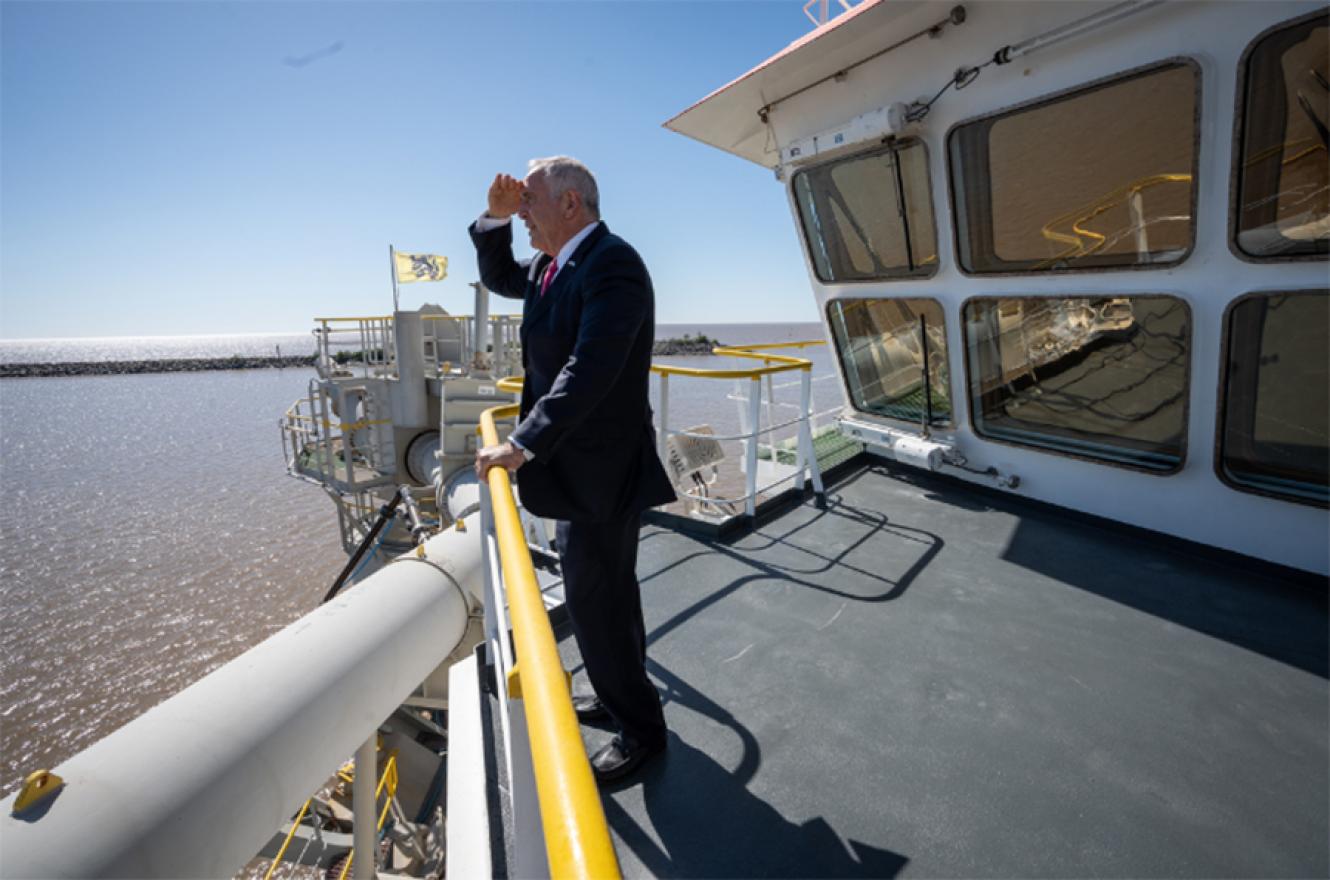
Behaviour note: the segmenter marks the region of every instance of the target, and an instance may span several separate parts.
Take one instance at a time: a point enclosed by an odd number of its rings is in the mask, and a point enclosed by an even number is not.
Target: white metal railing
[[[821,499],[824,489],[813,442],[812,423],[814,419],[837,411],[813,412],[811,360],[766,353],[773,350],[789,348],[798,349],[825,343],[810,341],[712,349],[714,354],[764,361],[762,367],[739,370],[714,370],[653,364],[652,370],[660,380],[658,451],[663,462],[669,459],[669,437],[691,438],[708,442],[740,441],[743,446],[744,493],[740,496],[726,497],[703,494],[701,489],[683,486],[678,487],[688,499],[701,507],[720,508],[742,504],[746,516],[755,516],[758,495],[790,482],[801,492],[810,478],[816,495]],[[670,383],[673,376],[701,379],[735,379],[737,388],[728,398],[739,402],[740,430],[738,434],[722,435],[670,428]],[[792,471],[779,475],[775,443],[776,432],[791,427],[795,429],[795,461]],[[775,402],[774,376],[778,373],[799,371],[800,402],[796,405]],[[760,438],[765,436],[772,451],[771,480],[761,485],[758,480]],[[796,416],[776,423],[776,406],[795,406]],[[762,427],[763,383],[767,391],[767,425]],[[797,383],[791,382],[778,387],[791,387]]]
[[[520,374],[520,315],[481,315],[485,332],[481,334],[477,316],[421,313],[424,324],[422,357],[429,377],[436,378],[465,373],[486,372],[499,376]],[[314,333],[317,345],[316,366],[320,376],[326,379],[368,378],[389,378],[395,373],[399,361],[393,316],[317,318]]]

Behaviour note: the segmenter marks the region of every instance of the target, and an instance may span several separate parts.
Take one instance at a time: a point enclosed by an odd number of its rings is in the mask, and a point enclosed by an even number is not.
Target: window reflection
[[[1188,362],[1189,314],[1182,300],[1162,296],[1094,298],[1023,298],[971,300],[964,309],[970,392],[975,429],[982,436],[1150,470],[1173,470],[1181,465],[1184,451]]]
[[[961,266],[971,273],[1024,272],[1118,267],[1179,262],[1193,244],[1193,171],[1197,144],[1196,99],[1199,75],[1192,64],[1172,63],[1034,105],[959,125],[949,139]]]
[[[1242,141],[1239,159],[1237,228],[1236,241],[1241,250],[1254,258],[1330,254],[1330,100],[1330,14],[1322,13],[1264,37],[1251,49],[1245,69]]]
[[[1326,504],[1330,479],[1330,372],[1330,291],[1259,294],[1242,299],[1229,310],[1221,435],[1221,475],[1239,488]]]
[[[793,180],[801,220],[817,276],[824,282],[855,281],[930,274],[937,261],[935,224],[929,190],[926,149],[920,142],[909,142],[800,171]]]
[[[861,411],[916,423],[937,426],[950,424],[952,415],[943,311],[938,301],[926,299],[833,300],[828,306],[828,315],[853,407]],[[928,383],[923,382],[927,363]]]

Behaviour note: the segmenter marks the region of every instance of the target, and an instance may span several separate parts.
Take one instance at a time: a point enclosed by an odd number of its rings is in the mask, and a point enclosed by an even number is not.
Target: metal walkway
[[[665,756],[604,799],[625,877],[1327,876],[1330,802],[1326,584],[1292,583],[930,478],[909,476],[876,464],[832,487],[827,511],[805,504],[729,544],[644,527],[639,564],[649,636],[649,668],[664,697],[672,736]],[[560,644],[579,690],[585,687],[570,634]],[[610,734],[583,726],[589,749]]]

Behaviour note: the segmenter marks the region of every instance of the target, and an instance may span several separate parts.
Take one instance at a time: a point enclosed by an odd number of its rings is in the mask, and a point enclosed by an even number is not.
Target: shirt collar
[[[598,226],[600,221],[596,220],[586,225],[564,245],[556,256],[557,266],[556,275],[567,263],[577,248],[594,229]]]

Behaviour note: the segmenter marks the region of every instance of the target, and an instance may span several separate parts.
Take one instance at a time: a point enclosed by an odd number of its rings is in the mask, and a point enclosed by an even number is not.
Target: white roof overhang
[[[867,0],[811,32],[766,61],[706,97],[664,124],[666,128],[764,166],[774,168],[779,162],[779,149],[759,115],[759,110],[858,63],[911,34],[916,22],[902,21],[925,6],[938,6],[925,0]]]

